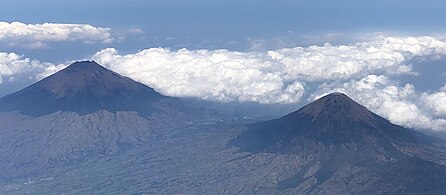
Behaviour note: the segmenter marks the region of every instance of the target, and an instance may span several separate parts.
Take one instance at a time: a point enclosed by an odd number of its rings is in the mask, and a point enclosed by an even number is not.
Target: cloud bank
[[[421,100],[424,106],[432,113],[436,116],[445,116],[446,114],[446,85],[445,85],[438,91],[430,94],[428,93],[423,93],[421,96]]]
[[[10,23],[6,22],[0,22],[0,40],[5,42],[12,46],[18,45],[33,49],[46,47],[46,42],[69,41],[83,41],[84,43],[91,44],[97,42],[109,43],[113,41],[109,28],[105,28],[97,27],[86,24],[61,24],[55,23],[33,24],[26,24],[19,22],[14,22]]]
[[[379,37],[375,40],[367,42],[363,42],[350,45],[345,45],[333,46],[329,44],[322,46],[311,46],[306,48],[300,47],[282,49],[275,51],[269,51],[268,56],[282,64],[286,73],[285,77],[288,79],[298,79],[312,81],[332,79],[344,79],[361,77],[371,73],[380,73],[388,75],[409,74],[416,74],[412,69],[410,61],[418,57],[423,57],[427,56],[434,57],[446,54],[446,42],[432,37],[426,36],[422,37]]]
[[[392,79],[396,76],[403,75],[417,76],[413,62],[422,59],[435,59],[446,55],[446,43],[443,39],[429,36],[411,37],[387,37],[379,36],[372,40],[345,45],[330,45],[288,48],[264,52],[239,52],[224,50],[190,50],[184,49],[173,51],[163,48],[152,48],[143,50],[133,54],[122,55],[114,48],[105,49],[96,53],[92,58],[110,69],[148,85],[166,95],[182,97],[195,97],[212,100],[227,101],[255,102],[267,104],[278,103],[298,103],[306,93],[313,98],[332,91],[341,91],[346,93],[375,112],[384,116],[394,123],[410,127],[440,129],[446,127],[446,121],[441,118],[446,112],[445,102],[446,96],[444,90],[433,93],[417,94],[413,85],[409,84],[401,84]],[[316,91],[311,91],[306,85],[319,85]]]
[[[264,55],[256,53],[248,53],[236,52],[225,50],[217,50],[213,51],[203,50],[192,51],[183,49],[174,52],[167,49],[155,48],[144,50],[135,54],[123,55],[119,55],[116,49],[110,48],[96,53],[93,57],[93,59],[117,72],[149,85],[164,94],[172,96],[189,97],[198,97],[204,99],[227,101],[256,102],[265,103],[298,102],[302,96],[304,91],[303,83],[299,81],[288,81],[283,78],[282,68],[278,67]]]
[[[397,75],[405,74],[416,75],[410,60],[420,57],[427,57],[432,58],[446,54],[446,42],[433,37],[424,37],[380,37],[375,40],[348,45],[331,46],[331,45],[289,48],[262,53],[250,52],[237,52],[225,50],[198,50],[194,51],[183,49],[177,51],[161,48],[146,49],[134,54],[120,55],[116,49],[112,48],[105,49],[96,53],[93,59],[116,71],[146,84],[168,95],[177,96],[192,96],[206,99],[248,101],[264,103],[297,103],[304,92],[304,84],[315,81],[344,80],[355,78],[362,78],[370,74]]]
[[[346,45],[330,45],[288,48],[263,52],[241,52],[225,50],[194,50],[182,49],[175,51],[164,48],[152,48],[143,50],[133,54],[120,54],[115,48],[108,48],[98,52],[92,56],[93,60],[121,74],[143,83],[166,95],[180,97],[195,97],[208,100],[250,102],[266,104],[285,104],[301,102],[304,96],[311,100],[334,91],[342,91],[371,110],[397,124],[408,127],[446,130],[446,87],[424,92],[417,92],[413,84],[397,82],[401,75],[420,76],[416,71],[417,61],[429,59],[444,58],[446,54],[446,41],[440,38],[427,36],[417,37],[380,37],[370,40]],[[40,62],[12,53],[0,53],[0,81],[8,81],[22,75],[32,75],[31,79],[41,78],[49,75],[66,66]]]

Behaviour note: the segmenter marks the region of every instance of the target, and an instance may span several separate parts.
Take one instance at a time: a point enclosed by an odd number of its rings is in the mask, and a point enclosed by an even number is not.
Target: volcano
[[[423,140],[427,142],[434,142],[434,140],[415,131],[406,129],[400,126],[394,125],[387,120],[373,113],[351,99],[347,95],[340,93],[332,93],[321,98],[292,113],[278,119],[259,123],[248,126],[251,130],[234,139],[232,143],[239,145],[242,149],[254,152],[292,152],[303,143],[312,142],[316,142],[328,145],[340,145],[353,143],[362,145],[366,144],[379,146],[386,145],[390,145],[394,141],[408,141],[419,142]]]
[[[0,177],[10,177],[29,174],[44,171],[46,167],[75,162],[81,162],[92,157],[118,154],[130,149],[150,144],[154,140],[163,139],[173,131],[202,122],[212,123],[217,116],[213,111],[179,98],[169,97],[160,94],[151,88],[145,85],[107,69],[93,61],[80,61],[72,64],[66,68],[24,89],[0,99],[0,154]]]
[[[285,154],[296,155],[304,159],[295,175],[280,182],[278,187],[283,190],[301,188],[300,193],[319,193],[324,192],[341,193],[370,193],[374,194],[389,193],[437,193],[441,194],[446,192],[446,183],[445,150],[443,141],[391,123],[387,120],[371,112],[342,93],[332,93],[317,100],[292,113],[278,119],[249,125],[246,131],[229,141],[229,145],[238,147],[240,151],[260,154],[261,153]]]
[[[93,61],[80,61],[72,64],[66,68],[20,91],[4,97],[0,99],[0,111],[7,112],[16,111],[26,115],[35,116],[40,116],[60,111],[68,111],[77,113],[83,115],[101,110],[105,110],[113,112],[120,111],[134,111],[144,116],[146,116],[153,112],[153,103],[163,99],[168,99],[168,97],[162,95],[147,86],[120,75],[105,68]]]

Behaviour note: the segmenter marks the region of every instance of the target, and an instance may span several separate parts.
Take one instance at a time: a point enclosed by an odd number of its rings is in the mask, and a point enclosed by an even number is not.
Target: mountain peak
[[[292,176],[279,182],[279,188],[285,190],[308,189],[299,193],[306,194],[316,194],[331,191],[337,193],[340,181],[346,178],[350,181],[357,176],[354,185],[362,183],[356,186],[367,186],[374,185],[369,192],[381,187],[383,183],[390,184],[392,190],[396,186],[402,186],[401,191],[393,193],[422,193],[428,189],[438,189],[439,194],[444,193],[445,189],[440,185],[429,185],[439,180],[438,178],[432,179],[432,175],[443,175],[437,173],[445,173],[443,141],[416,131],[392,124],[388,121],[369,111],[342,93],[331,93],[284,117],[277,119],[248,125],[238,136],[228,141],[228,145],[237,147],[240,151],[254,153],[292,154],[297,157],[292,159],[299,164],[296,173]],[[318,190],[330,185],[334,187],[330,190]],[[418,178],[425,178],[426,184],[420,184]],[[394,181],[401,182],[395,186]],[[351,190],[350,186],[345,188]],[[376,194],[384,193],[381,191]]]
[[[381,117],[373,113],[344,94],[336,92],[322,97],[316,100],[296,111],[278,119],[268,121],[254,124],[248,127],[248,131],[241,134],[237,138],[233,139],[231,143],[239,146],[248,151],[287,152],[291,152],[297,147],[305,146],[305,143],[314,142],[321,143],[325,145],[337,146],[349,143],[364,144],[364,140],[370,140],[381,139],[385,141],[390,138],[400,139],[406,135],[403,128],[393,124]],[[366,143],[373,145],[374,143]]]
[[[0,99],[0,111],[17,111],[29,115],[38,116],[60,111],[69,111],[76,112],[83,115],[100,110],[117,111],[135,111],[146,114],[152,101],[155,101],[166,97],[158,93],[151,88],[105,68],[94,61],[80,61],[72,64],[66,68],[18,92],[11,94]]]
[[[91,61],[85,60],[87,61],[77,61],[67,67],[65,70],[78,71],[87,71],[97,69],[106,69],[95,61]]]
[[[35,84],[48,90],[58,98],[62,98],[71,96],[75,96],[80,93],[88,92],[93,93],[94,96],[99,97],[107,95],[107,93],[120,88],[135,87],[136,83],[128,78],[122,76],[110,70],[109,70],[93,61],[79,61],[70,65],[66,68]]]
[[[334,92],[324,96],[318,99],[299,110],[294,113],[289,114],[292,115],[308,115],[312,116],[312,120],[329,119],[332,121],[342,122],[349,121],[358,121],[367,122],[374,119],[374,114],[368,110],[363,106],[359,104],[346,95],[342,93],[338,92]]]

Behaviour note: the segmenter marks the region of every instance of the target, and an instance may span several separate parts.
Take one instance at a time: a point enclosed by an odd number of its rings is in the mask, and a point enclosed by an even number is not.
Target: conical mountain
[[[372,122],[377,116],[371,112],[361,105],[357,103],[344,94],[335,92],[321,98],[313,102],[308,105],[284,118],[297,118],[301,115],[307,115],[312,118],[312,121],[316,121],[318,123],[324,122],[329,123],[342,123],[339,125],[344,125],[344,123],[355,122],[363,122],[365,123]]]
[[[270,153],[296,155],[302,158],[302,162],[295,175],[280,182],[279,186],[282,190],[291,189],[300,189],[305,193],[315,193],[327,190],[331,191],[342,188],[344,193],[359,193],[364,192],[376,194],[385,193],[446,193],[446,188],[441,186],[446,184],[446,167],[442,164],[446,161],[444,142],[416,131],[398,126],[371,112],[342,93],[332,93],[321,98],[288,115],[278,119],[249,125],[246,131],[229,141],[229,145],[238,147],[240,151],[255,153]],[[340,185],[339,181],[346,181]]]
[[[296,111],[278,119],[254,124],[249,126],[249,130],[230,142],[237,145],[244,149],[251,151],[290,152],[310,141],[321,143],[328,145],[357,144],[367,144],[372,147],[378,147],[379,142],[387,142],[383,145],[391,145],[391,142],[401,140],[419,142],[433,139],[415,131],[406,129],[400,126],[392,124],[387,120],[373,113],[344,94],[335,92],[327,95],[307,105]]]
[[[0,174],[0,178],[22,175],[44,171],[46,167],[73,162],[80,162],[91,157],[117,154],[127,150],[150,144],[154,140],[162,139],[178,129],[182,129],[203,121],[210,125],[218,116],[213,111],[201,107],[186,100],[161,95],[149,87],[113,72],[92,61],[77,62],[58,72],[24,89],[0,99],[0,154]]]
[[[135,111],[142,115],[149,115],[153,110],[150,103],[167,97],[158,93],[151,88],[107,69],[93,61],[81,61],[72,64],[66,68],[24,89],[4,97],[0,99],[0,111],[16,111],[26,115],[37,116],[53,113],[59,111],[68,111],[75,112],[82,115],[95,112],[99,110],[116,111]]]

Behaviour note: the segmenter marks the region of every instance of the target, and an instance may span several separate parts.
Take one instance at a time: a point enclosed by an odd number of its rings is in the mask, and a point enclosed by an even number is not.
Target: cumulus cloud
[[[415,128],[446,129],[446,86],[439,90],[433,92],[417,93],[413,84],[402,84],[396,81],[396,75],[417,75],[414,62],[420,59],[433,59],[446,56],[446,42],[440,38],[424,36],[422,37],[377,37],[373,40],[344,45],[330,45],[288,48],[263,52],[241,52],[225,50],[194,50],[182,49],[175,51],[164,48],[150,48],[131,54],[120,54],[115,48],[108,48],[93,54],[92,59],[121,74],[143,83],[166,95],[180,97],[195,97],[203,99],[225,101],[254,102],[265,104],[284,103],[297,103],[306,95],[312,99],[324,94],[336,91],[344,92],[371,110],[397,124]],[[63,68],[64,64],[58,65],[31,60],[14,53],[0,53],[0,80],[10,80],[20,75],[26,75],[32,72],[32,79],[43,78]],[[319,85],[316,90],[310,87]]]
[[[446,130],[446,120],[441,118],[436,118],[427,110],[423,108],[421,99],[424,99],[417,94],[416,95],[414,86],[410,84],[400,85],[386,76],[382,75],[375,75],[371,74],[359,80],[353,80],[339,84],[327,83],[320,86],[317,92],[311,96],[312,100],[331,92],[336,91],[345,93],[374,112],[388,119],[393,123],[412,128],[422,128],[438,130]]]
[[[146,49],[134,54],[120,55],[116,49],[112,48],[105,49],[96,53],[93,59],[118,72],[148,85],[167,95],[199,97],[204,99],[246,101],[265,103],[297,103],[303,95],[305,83],[317,81],[338,80],[346,80],[354,78],[361,78],[370,74],[397,75],[405,74],[416,75],[412,68],[411,60],[420,57],[432,57],[446,55],[446,42],[437,38],[425,36],[423,37],[378,37],[371,41],[337,46],[330,45],[288,48],[265,52],[239,52],[224,50],[192,50],[182,49],[177,51],[161,48]]]
[[[426,93],[426,92],[421,95],[421,100],[424,106],[437,116],[442,116],[446,115],[446,84],[445,86],[441,88],[438,92],[430,93],[432,94]]]
[[[45,42],[66,41],[82,41],[86,43],[91,43],[98,42],[109,43],[113,41],[109,28],[103,28],[85,24],[61,24],[55,23],[33,24],[26,24],[19,22],[14,22],[10,23],[6,22],[0,22],[0,41],[4,41],[13,46],[18,45],[32,49],[46,47]]]
[[[62,64],[58,65],[53,64],[45,62],[41,62],[37,60],[32,60],[21,55],[14,53],[10,53],[0,52],[0,84],[6,81],[12,82],[17,78],[24,78],[29,79],[32,81],[38,80],[52,74],[66,66]]]
[[[92,58],[101,64],[105,65],[113,70],[146,84],[167,95],[197,97],[214,100],[268,103],[297,102],[303,94],[304,90],[303,83],[298,81],[285,81],[281,74],[281,68],[261,54],[236,52],[225,50],[217,50],[213,51],[203,50],[192,51],[183,49],[174,52],[167,49],[155,48],[144,50],[135,54],[123,55],[119,55],[116,49],[109,48],[96,53]]]
[[[357,44],[333,46],[327,43],[323,46],[318,46],[287,48],[274,51],[269,51],[268,54],[271,58],[278,61],[284,65],[284,69],[286,73],[285,78],[290,79],[295,78],[313,81],[314,80],[359,78],[371,73],[379,73],[388,75],[409,74],[417,74],[412,69],[411,60],[418,57],[430,56],[433,57],[446,54],[446,42],[433,37],[423,36],[425,37],[379,37],[373,41],[356,43]]]

